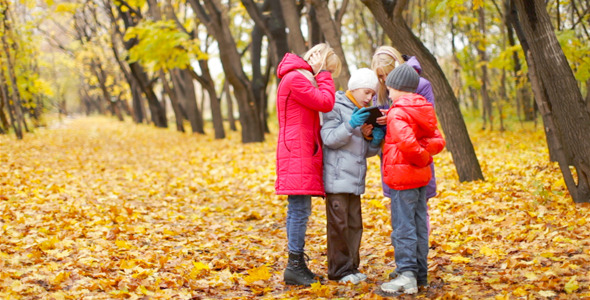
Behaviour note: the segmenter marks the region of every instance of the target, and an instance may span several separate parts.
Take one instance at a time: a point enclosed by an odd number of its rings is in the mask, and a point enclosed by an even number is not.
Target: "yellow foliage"
[[[451,256],[451,261],[455,263],[468,263],[472,260],[470,258],[461,256],[453,256],[452,258]]]
[[[70,273],[65,271],[61,271],[63,272],[58,273],[53,280],[52,284],[57,285],[59,285],[70,277]]]
[[[268,265],[264,265],[262,266],[248,270],[248,275],[244,277],[244,280],[249,284],[251,284],[258,280],[264,281],[268,280],[271,276],[271,275],[267,266]]]
[[[333,295],[330,288],[328,286],[324,285],[323,286],[320,282],[316,282],[311,284],[311,294],[315,296],[316,297],[330,297]]]
[[[313,299],[318,298],[379,299],[378,286],[396,266],[394,252],[389,236],[391,232],[389,202],[382,194],[378,157],[369,158],[366,193],[362,196],[363,236],[360,252],[360,271],[370,277],[367,283],[346,287],[328,279],[308,287],[286,287],[281,278],[287,262],[285,223],[287,197],[274,194],[276,127],[272,127],[264,143],[240,144],[240,133],[230,131],[226,140],[215,140],[209,127],[206,135],[196,135],[98,117],[69,120],[57,129],[38,129],[20,142],[12,136],[0,135],[0,298],[81,299],[145,298],[162,299],[210,298],[215,299]],[[430,219],[429,288],[416,297],[438,299],[588,298],[590,266],[590,205],[575,205],[560,182],[561,174],[557,164],[549,162],[543,129],[525,125],[506,132],[473,131],[471,137],[486,180],[481,182],[459,182],[450,152],[445,151],[435,158],[439,195],[428,202]],[[326,277],[326,220],[324,199],[313,198],[306,242],[309,269]]]
[[[55,12],[60,13],[62,13],[75,14],[76,10],[80,7],[80,4],[68,2],[62,2],[64,3],[59,3],[55,8]]]
[[[564,290],[569,294],[573,293],[577,290],[579,289],[579,284],[577,280],[576,282],[576,277],[578,276],[573,276],[565,285]]]

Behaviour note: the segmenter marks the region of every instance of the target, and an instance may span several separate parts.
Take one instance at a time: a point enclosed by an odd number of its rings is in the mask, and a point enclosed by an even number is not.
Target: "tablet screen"
[[[383,114],[379,108],[375,106],[368,108],[367,109],[368,112],[369,110],[370,114],[366,121],[365,120],[365,124],[370,124],[374,126],[372,127],[378,127],[383,126],[378,124],[377,123],[377,118],[381,117],[384,115]]]

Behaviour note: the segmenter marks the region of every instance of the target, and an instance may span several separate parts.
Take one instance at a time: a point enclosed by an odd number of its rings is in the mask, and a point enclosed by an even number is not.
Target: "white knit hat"
[[[378,81],[378,77],[376,76],[375,72],[370,69],[366,68],[360,68],[360,69],[353,71],[350,78],[348,82],[348,90],[353,90],[361,88],[368,88],[373,90],[373,91],[377,92]]]

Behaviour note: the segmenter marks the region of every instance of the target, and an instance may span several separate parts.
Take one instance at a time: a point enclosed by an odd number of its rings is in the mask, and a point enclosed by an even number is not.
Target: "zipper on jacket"
[[[287,145],[286,141],[286,137],[284,132],[286,131],[287,123],[287,116],[286,118],[287,110],[287,104],[289,99],[292,92],[291,90],[290,90],[286,98],[285,102],[284,115],[283,113],[284,120],[284,124],[282,132],[283,136],[283,141],[284,145],[288,152],[292,152],[291,151]]]

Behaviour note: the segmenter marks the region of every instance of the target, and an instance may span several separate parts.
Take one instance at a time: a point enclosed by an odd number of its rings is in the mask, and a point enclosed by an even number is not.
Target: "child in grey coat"
[[[348,83],[348,88],[346,92],[340,91],[336,92],[336,102],[332,111],[323,114],[324,123],[321,130],[321,135],[324,145],[323,149],[324,161],[324,184],[326,193],[328,278],[343,283],[351,283],[356,284],[367,279],[367,276],[359,272],[359,251],[363,228],[361,212],[361,196],[365,190],[365,179],[367,168],[366,158],[378,154],[385,134],[381,128],[375,128],[371,125],[365,123],[370,113],[365,109],[371,104],[378,85],[378,78],[372,70],[363,68],[353,72]]]

